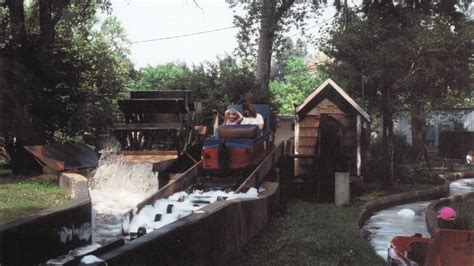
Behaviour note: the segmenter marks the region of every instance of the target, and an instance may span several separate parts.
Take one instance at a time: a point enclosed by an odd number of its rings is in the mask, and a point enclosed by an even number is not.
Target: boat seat
[[[218,127],[217,131],[217,138],[222,140],[231,139],[256,139],[259,135],[259,129],[257,125],[226,125]]]
[[[429,245],[429,243],[427,242],[420,242],[416,241],[411,243],[410,242],[409,248],[410,248],[407,255],[407,258],[415,262],[419,265],[425,265],[425,260],[427,253]]]

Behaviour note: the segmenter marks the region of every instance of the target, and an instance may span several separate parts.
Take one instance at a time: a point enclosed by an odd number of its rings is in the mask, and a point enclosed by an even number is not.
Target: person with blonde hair
[[[226,111],[224,115],[224,125],[239,125],[243,118],[242,116],[237,110],[233,109],[230,109]]]

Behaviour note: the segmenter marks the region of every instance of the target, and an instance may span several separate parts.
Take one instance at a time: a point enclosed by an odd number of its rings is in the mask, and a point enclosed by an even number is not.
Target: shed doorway
[[[341,123],[331,116],[323,113],[321,116],[320,132],[319,136],[320,140],[319,155],[320,155],[318,177],[318,197],[320,202],[334,202],[335,192],[335,180],[334,176],[337,168],[340,168],[340,163],[342,160],[342,146],[343,126]]]

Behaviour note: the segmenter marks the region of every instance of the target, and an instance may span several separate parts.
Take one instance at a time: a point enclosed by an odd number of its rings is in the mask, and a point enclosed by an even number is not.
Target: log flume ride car
[[[195,225],[216,215],[222,215],[228,213],[220,211],[224,205],[227,210],[241,210],[232,218],[243,219],[250,224],[242,225],[246,229],[238,233],[237,240],[241,244],[245,243],[263,227],[267,217],[269,208],[268,197],[274,193],[278,186],[271,173],[278,173],[274,170],[283,154],[283,143],[273,147],[270,120],[270,110],[268,105],[256,105],[256,110],[265,120],[265,127],[261,132],[252,126],[236,126],[232,128],[225,126],[217,127],[214,131],[217,135],[206,139],[202,146],[202,160],[194,163],[191,167],[178,167],[170,166],[158,175],[169,174],[171,180],[165,185],[161,184],[159,191],[139,203],[135,208],[124,214],[122,224],[122,237],[99,249],[75,258],[67,265],[78,265],[85,256],[98,256],[110,261],[115,256],[120,256],[141,248],[144,245],[154,245],[172,234],[174,230],[180,230],[187,226]],[[259,213],[246,210],[248,206],[258,207]],[[215,253],[214,260],[210,258],[198,257],[203,261],[216,261]],[[189,158],[189,156],[180,156],[176,162]],[[242,106],[228,106],[241,111]],[[228,201],[216,203],[216,208],[209,204],[218,201]],[[250,200],[240,204],[242,198]],[[209,230],[212,234],[219,231],[217,226],[216,231]],[[169,251],[170,247],[166,246],[162,249]],[[233,198],[239,200],[230,202]],[[159,232],[150,233],[155,230]],[[171,252],[180,252],[176,250]]]
[[[236,185],[242,181],[266,157],[273,147],[270,120],[270,109],[268,105],[256,105],[256,111],[261,114],[264,119],[264,127],[261,131],[257,125],[222,125],[216,128],[214,136],[205,140],[201,153],[203,173],[200,183],[204,186],[227,188],[236,189]],[[242,105],[230,105],[227,110],[233,109],[242,112]]]
[[[256,105],[257,112],[261,114],[265,122],[265,127],[261,132],[257,125],[237,125],[231,126],[221,125],[216,128],[214,136],[206,139],[202,147],[201,158],[203,159],[181,173],[174,173],[168,184],[163,187],[156,193],[138,204],[136,208],[124,215],[124,233],[140,234],[138,229],[143,222],[136,216],[148,211],[156,213],[149,215],[155,217],[158,213],[157,223],[174,209],[180,208],[181,213],[178,217],[196,210],[205,205],[214,202],[217,198],[209,199],[216,195],[220,196],[217,200],[224,200],[246,192],[253,187],[252,195],[257,196],[256,190],[268,173],[272,170],[282,153],[282,145],[275,148],[272,142],[272,135],[270,121],[270,109],[268,105]],[[172,195],[176,198],[176,202],[170,203],[164,203],[164,199]],[[232,105],[227,108],[241,110],[243,106],[237,105]],[[189,196],[194,199],[188,199],[180,198]],[[166,174],[166,172],[159,172],[159,175]],[[199,195],[193,194],[194,191],[198,191]],[[157,213],[159,208],[163,212]],[[148,229],[154,225],[147,225]],[[182,208],[189,208],[187,211]],[[227,195],[222,193],[232,193]],[[163,207],[163,203],[168,205]]]
[[[470,266],[474,265],[474,231],[455,230],[447,229],[442,229],[435,231],[433,238],[426,238],[411,236],[398,236],[392,239],[389,249],[388,256],[388,265],[407,265],[411,266],[415,265],[438,266],[448,265],[465,266]]]

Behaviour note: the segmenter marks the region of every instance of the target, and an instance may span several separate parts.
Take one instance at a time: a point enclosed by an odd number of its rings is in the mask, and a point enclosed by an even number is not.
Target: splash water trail
[[[89,188],[92,204],[92,221],[93,225],[92,240],[92,244],[72,250],[67,254],[50,260],[45,263],[48,265],[62,265],[77,256],[85,254],[121,237],[122,233],[121,225],[124,213],[136,207],[137,204],[158,190],[158,182],[157,173],[152,172],[152,164],[148,163],[128,163],[113,150],[102,153],[98,167],[89,178]]]
[[[90,193],[93,207],[93,242],[103,245],[121,236],[121,227],[122,217],[124,213],[133,208],[140,202],[158,190],[158,182],[157,173],[152,172],[152,164],[148,163],[128,163],[115,153],[107,153],[101,157],[98,167],[89,180]]]

